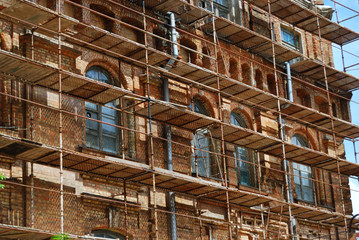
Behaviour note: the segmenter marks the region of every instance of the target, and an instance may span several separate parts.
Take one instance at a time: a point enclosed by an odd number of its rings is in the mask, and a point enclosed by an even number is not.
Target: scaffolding
[[[0,157],[9,163],[10,178],[5,181],[5,191],[10,193],[7,222],[0,223],[0,238],[43,239],[55,234],[66,233],[72,238],[95,238],[78,229],[76,221],[83,216],[74,216],[71,209],[79,198],[85,203],[106,206],[116,206],[117,210],[109,208],[108,214],[116,217],[126,231],[126,239],[167,239],[168,217],[173,216],[179,221],[186,221],[190,225],[183,229],[191,233],[178,238],[208,239],[203,235],[214,225],[223,235],[223,239],[239,239],[242,232],[250,232],[254,239],[297,239],[296,221],[313,226],[318,230],[317,239],[352,239],[351,222],[357,223],[346,207],[349,189],[348,178],[359,179],[359,165],[355,151],[355,162],[346,160],[341,149],[344,141],[352,141],[354,148],[359,134],[359,127],[350,122],[350,118],[340,117],[333,106],[333,99],[351,100],[349,94],[359,88],[359,79],[347,73],[356,63],[345,66],[343,46],[359,39],[359,34],[342,26],[337,14],[337,23],[323,16],[313,2],[288,0],[240,0],[243,12],[256,10],[268,24],[268,36],[245,24],[245,13],[241,24],[216,15],[213,1],[204,1],[209,5],[205,8],[196,4],[203,1],[167,0],[104,1],[122,14],[141,16],[140,24],[123,20],[93,8],[86,1],[56,0],[52,6],[29,0],[6,2],[0,13],[1,20],[12,26],[27,29],[23,39],[28,42],[29,48],[22,51],[0,49],[0,58],[2,81],[10,81],[11,90],[1,89],[0,96],[10,102],[23,105],[26,124],[24,129],[14,124],[0,127]],[[140,85],[137,91],[127,90],[125,85],[100,82],[65,66],[65,54],[70,49],[92,53],[110,61],[116,66],[121,77],[121,63],[138,68]],[[118,129],[121,147],[117,154],[110,154],[73,143],[71,138],[83,139],[86,121]],[[276,40],[274,25],[275,21],[285,21],[291,28],[304,30],[317,40],[320,55],[315,59]],[[228,100],[258,114],[270,115],[279,126],[275,134],[270,134],[254,124],[247,127],[232,124],[224,117]],[[290,68],[293,72],[292,81],[326,96],[327,112],[317,110],[310,106],[290,100],[283,89],[289,75],[283,66],[293,60]],[[66,171],[80,173],[86,178],[114,184],[119,192],[111,197],[74,192],[64,183]],[[339,201],[331,207],[323,206],[317,198],[321,193],[315,191],[313,204],[293,201],[291,191],[292,179],[299,177],[309,181],[336,196]],[[236,75],[227,59],[227,54],[249,63],[251,70],[254,64],[274,76],[272,88],[252,84],[254,76],[249,79]],[[169,26],[165,14],[172,10],[182,26],[172,27],[181,35],[199,42],[209,51],[205,52],[155,32],[154,26]],[[229,182],[229,165],[247,164],[256,174],[255,187],[235,186]],[[170,85],[190,94],[190,99],[187,105],[160,99],[154,87],[167,78]],[[301,126],[308,139],[309,132],[315,132],[317,146],[299,146],[288,141],[286,134],[288,120]],[[114,111],[122,117],[118,124],[95,119],[82,110],[85,101]],[[85,20],[90,14],[135,32],[144,39],[136,41],[123,34],[97,26]],[[160,201],[162,194],[170,194],[195,202],[195,209],[169,211]],[[209,117],[194,110],[194,98],[198,94],[216,96],[217,108]],[[320,178],[298,176],[290,170],[292,163],[304,164],[335,178],[337,182],[327,182],[324,175]],[[332,63],[325,62],[325,46],[328,42],[338,44],[343,56],[343,72],[335,68]],[[38,166],[56,167],[59,171],[58,184],[45,185],[34,177]],[[166,156],[158,147],[168,145],[178,153],[190,153],[194,164],[173,161],[173,169],[168,169]],[[282,197],[276,196],[263,186],[263,178],[270,172],[282,180]],[[43,61],[37,48],[43,41],[55,47],[57,54],[56,64]],[[163,126],[169,126],[179,132],[195,134],[193,142],[174,137],[164,137],[159,133]],[[239,159],[226,151],[229,145],[248,149],[253,152],[255,161]],[[171,50],[156,48],[154,41],[164,42],[166,46],[176,46],[188,53],[188,59],[173,56]],[[210,205],[225,208],[224,219],[209,217],[202,210]],[[58,202],[41,214],[38,199],[43,195]],[[22,210],[11,207],[11,200],[22,194],[30,203],[25,202]],[[25,172],[20,178],[11,175],[16,160],[21,160]],[[148,196],[148,203],[144,204],[135,201],[128,188]],[[324,152],[320,138],[325,135],[332,143],[332,152]],[[144,145],[127,146],[130,138],[142,139]],[[9,122],[17,123],[14,109],[7,114]],[[200,144],[203,139],[209,139],[211,148],[203,149]],[[280,159],[282,167],[273,168],[271,158]],[[136,127],[124,122],[129,119],[143,123]],[[205,158],[215,159],[213,167],[206,166]],[[64,10],[70,7],[82,15],[70,14]],[[210,67],[197,64],[198,59],[209,62]],[[47,102],[40,98],[40,93],[47,93]],[[201,160],[207,174],[201,173]],[[114,101],[120,102],[115,106],[106,105]],[[71,130],[76,131],[76,136],[68,136]],[[334,6],[343,4],[331,0]],[[111,229],[112,221],[104,225]],[[24,87],[24,94],[20,90],[20,85]],[[94,221],[103,221],[93,216]],[[51,137],[46,136],[51,129]],[[130,149],[137,154],[129,154]],[[38,127],[39,122],[46,125]]]

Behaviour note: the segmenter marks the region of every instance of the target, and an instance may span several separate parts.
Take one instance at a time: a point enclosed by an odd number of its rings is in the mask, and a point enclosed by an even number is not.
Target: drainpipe
[[[172,48],[172,57],[174,58],[169,59],[169,60],[165,67],[166,70],[170,70],[175,62],[175,58],[176,60],[178,56],[179,55],[177,42],[178,34],[178,33],[175,28],[176,27],[176,23],[174,13],[170,12],[167,12],[167,16],[168,14],[170,19],[170,23],[171,33],[170,38],[172,42],[171,44]]]
[[[290,64],[289,62],[285,62],[286,66],[287,74],[287,84],[288,98],[292,103],[293,101],[293,93],[292,80]]]
[[[178,56],[178,52],[177,39],[178,34],[175,28],[176,27],[175,18],[174,14],[171,12],[166,13],[169,15],[171,32],[170,38],[172,42],[172,58],[170,59],[165,67],[166,70],[170,70],[175,62]],[[171,240],[177,240],[176,216],[175,211],[176,213],[175,204],[175,192],[168,192],[168,201],[169,209],[171,213],[169,217],[170,218],[170,222]],[[172,147],[172,134],[170,125],[165,125],[164,128],[165,132],[165,136],[167,140],[167,160],[168,170],[173,171]],[[170,100],[169,95],[168,78],[162,78],[163,82],[163,89],[164,101],[169,102]]]

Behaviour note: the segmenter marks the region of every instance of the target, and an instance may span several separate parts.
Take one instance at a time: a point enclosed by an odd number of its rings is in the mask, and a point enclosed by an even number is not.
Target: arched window
[[[208,134],[208,129],[200,129],[195,132],[192,142],[192,146],[196,149],[192,155],[191,164],[193,174],[198,174],[198,176],[209,177],[217,177],[213,170],[215,169],[213,166],[213,160],[212,162],[213,156],[209,153],[214,149],[211,146],[211,140]],[[208,116],[208,112],[203,104],[200,100],[196,99],[193,102],[192,108],[194,112],[202,114]]]
[[[95,229],[97,230],[92,230],[91,235],[95,237],[104,238],[113,239],[126,240],[126,236],[123,235],[117,232],[106,229]]]
[[[113,126],[88,119],[86,119],[86,146],[92,148],[113,153],[118,153],[119,145],[119,137],[118,128]],[[115,109],[109,108],[110,107],[116,107],[116,100],[107,104],[108,107],[102,106],[89,102],[85,102],[86,110],[86,117],[114,125],[118,124],[118,117]],[[110,84],[114,83],[113,79],[109,73],[105,69],[95,66],[88,69],[86,73],[86,77],[102,82]]]
[[[293,170],[295,186],[295,189],[297,196],[298,199],[303,201],[314,202],[313,188],[312,175],[312,171],[310,166],[305,165],[297,163],[293,163]],[[291,143],[300,146],[305,147],[309,147],[306,140],[301,135],[297,134],[295,134],[291,139]]]
[[[255,154],[254,151],[243,147],[237,146],[235,146],[234,153],[236,170],[237,172],[237,178],[238,184],[255,187],[257,186],[256,177],[256,166],[254,163],[254,158]],[[237,113],[233,112],[231,114],[231,124],[245,128],[248,128],[248,126],[245,120],[244,121],[244,117]]]

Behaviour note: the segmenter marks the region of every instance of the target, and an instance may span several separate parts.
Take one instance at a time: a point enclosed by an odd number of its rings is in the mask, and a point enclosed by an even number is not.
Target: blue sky
[[[336,3],[338,16],[339,21],[342,21],[350,17],[357,16],[349,20],[339,23],[342,25],[355,31],[359,33],[359,4],[358,0],[335,0],[338,2],[353,9],[354,11],[345,8]],[[344,46],[343,49],[348,53],[344,53],[345,61],[345,65],[349,66],[353,64],[359,63],[359,43],[359,39],[357,41]],[[350,184],[352,190],[351,194],[353,206],[353,214],[359,214],[359,184],[358,179],[351,179]],[[351,104],[352,122],[359,125],[359,89],[358,91],[353,92],[353,96]],[[340,70],[343,70],[342,57],[340,49],[336,48],[335,43],[333,46],[334,59],[335,67]],[[346,156],[347,160],[355,162],[354,150],[352,142],[347,141],[345,142]],[[354,76],[359,77],[359,65],[354,67],[347,69],[347,73],[348,73]],[[330,0],[325,0],[325,5],[331,5],[334,9],[334,2]],[[338,18],[334,12],[332,20],[336,22]],[[357,152],[359,152],[359,141],[356,145]],[[352,54],[356,55],[358,56],[353,56]],[[358,159],[359,161],[359,154]]]

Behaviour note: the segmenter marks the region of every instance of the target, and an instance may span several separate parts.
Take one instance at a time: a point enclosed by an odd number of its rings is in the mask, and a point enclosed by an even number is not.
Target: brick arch
[[[231,114],[232,112],[236,113],[242,117],[243,117],[244,121],[245,121],[248,127],[248,129],[249,129],[253,130],[254,128],[254,124],[250,113],[249,112],[239,108],[237,108],[233,109],[230,113]]]
[[[124,76],[122,72],[120,72],[118,66],[117,66],[113,64],[108,61],[101,59],[94,59],[88,64],[85,70],[85,74],[89,68],[94,66],[98,66],[104,69],[109,72],[114,79],[116,87],[117,86],[118,86],[128,89],[129,85],[129,84]]]
[[[307,132],[305,127],[300,127],[296,128],[289,132],[291,133],[287,135],[291,136],[290,137],[290,139],[296,134],[300,135],[301,136],[305,139],[307,139],[308,143],[309,143],[309,147],[314,150],[318,150],[318,146],[319,144],[316,139],[310,131],[309,130],[307,134]]]
[[[200,101],[203,105],[209,116],[210,117],[211,117],[215,118],[215,114],[214,107],[213,105],[216,103],[214,103],[204,96],[202,96],[198,94],[194,95],[193,99],[196,99]]]

